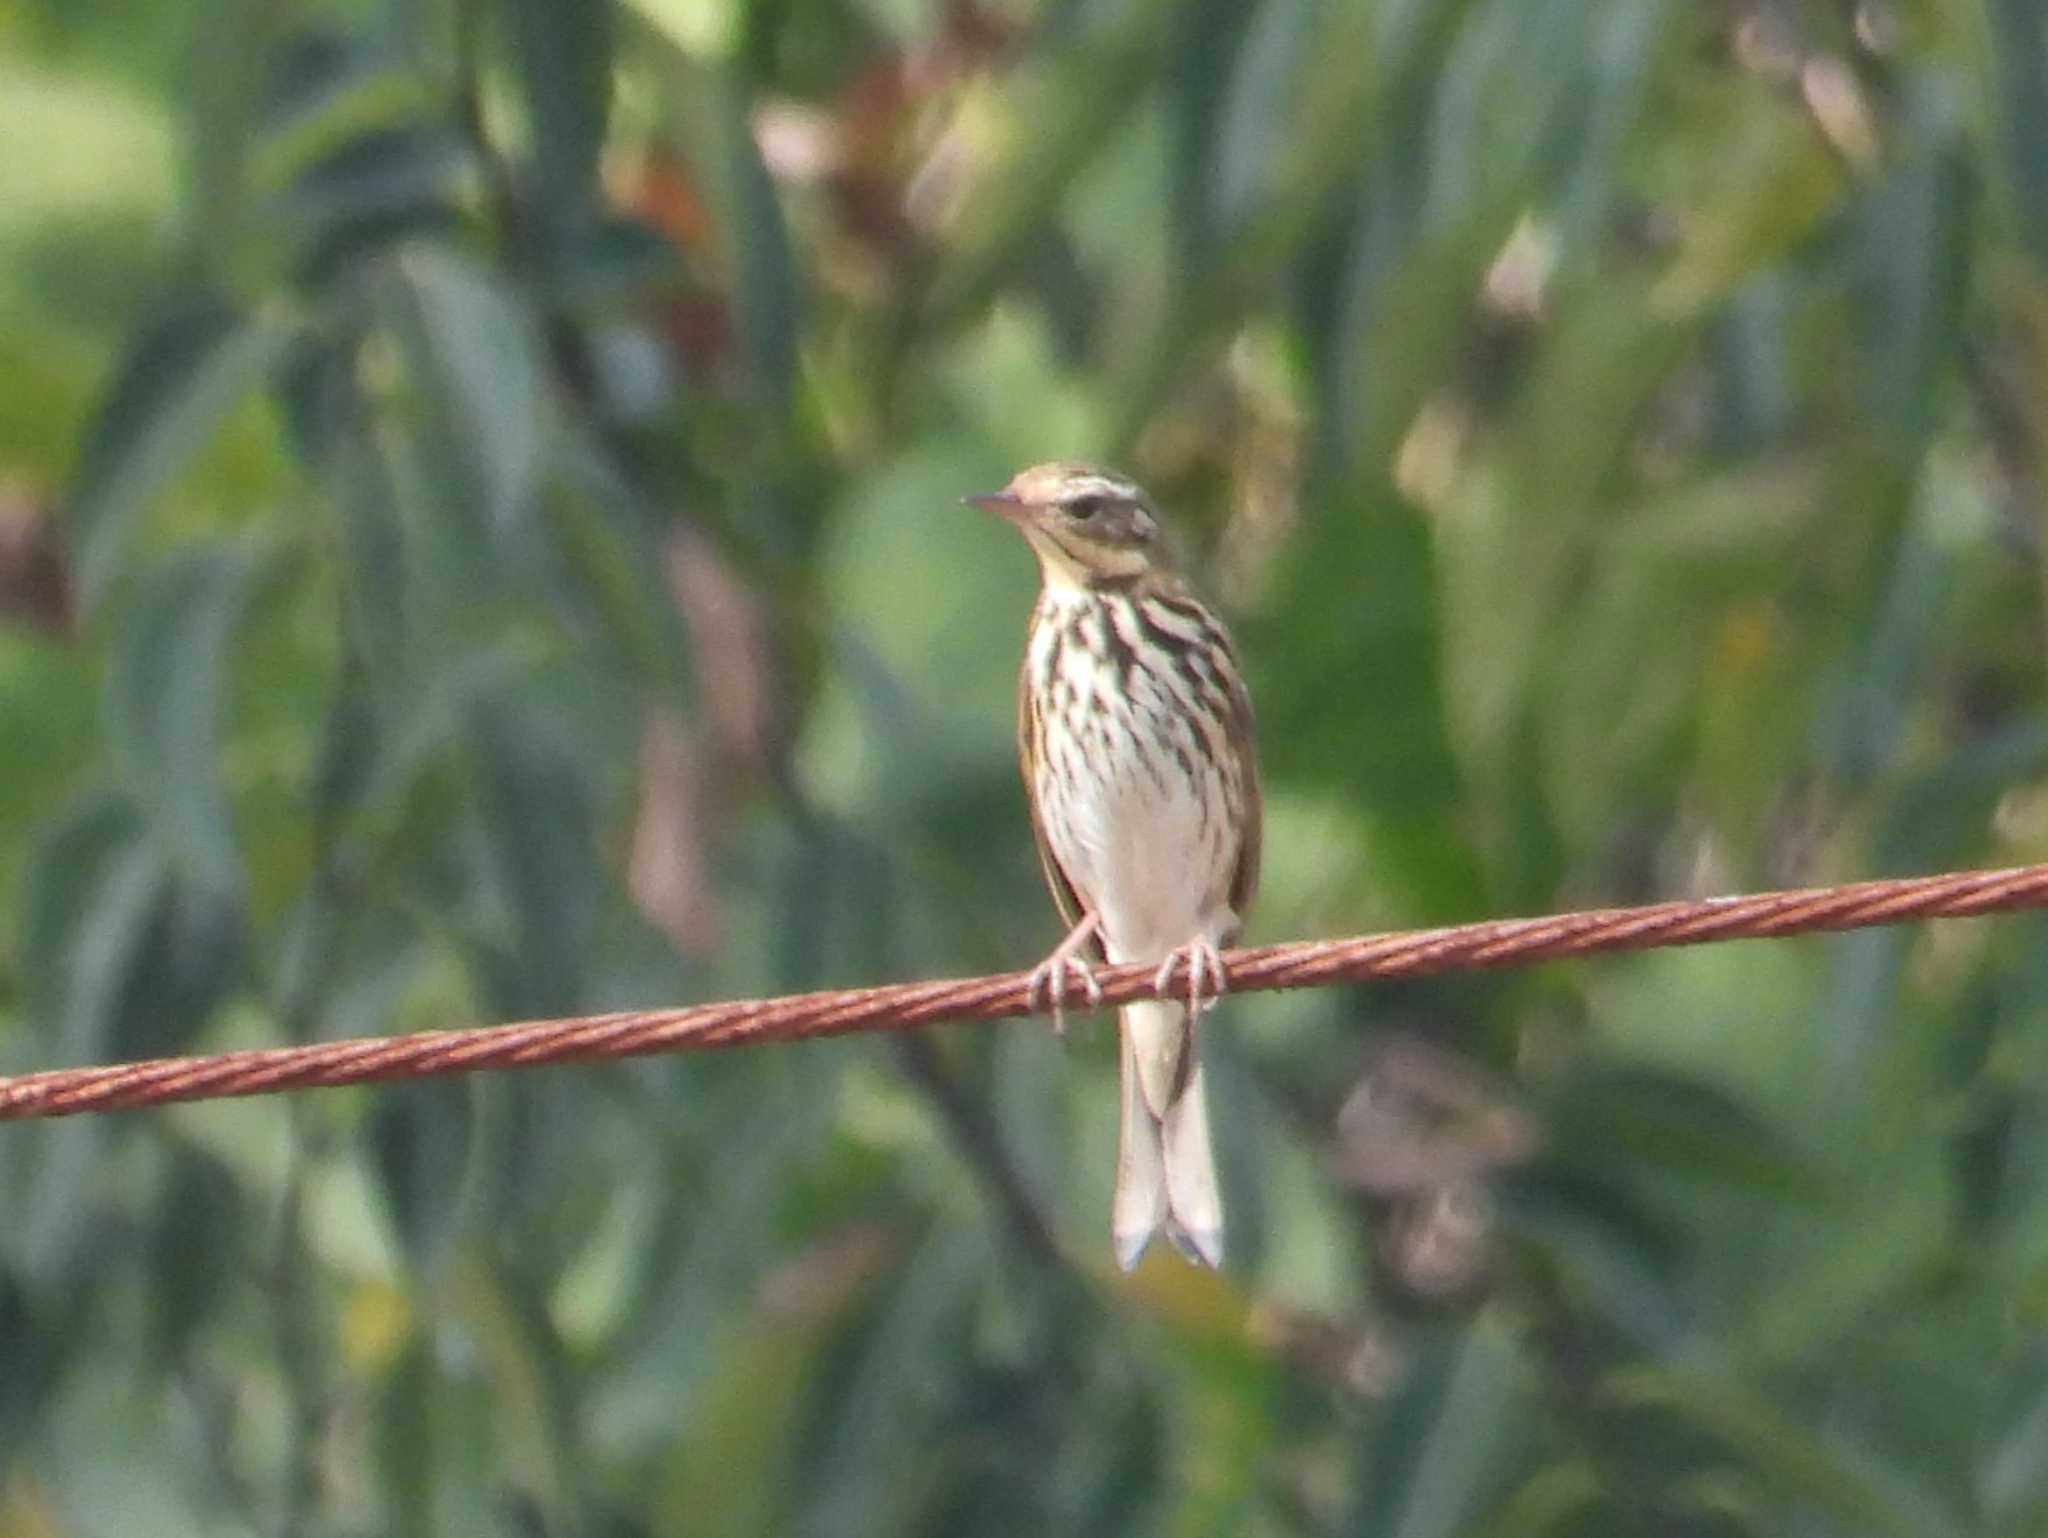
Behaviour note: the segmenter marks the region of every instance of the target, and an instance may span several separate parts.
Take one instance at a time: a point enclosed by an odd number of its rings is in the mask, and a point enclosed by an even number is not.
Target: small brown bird
[[[1083,465],[1051,462],[1019,473],[1002,492],[966,499],[1013,522],[1039,559],[1043,585],[1030,622],[1019,690],[1019,746],[1044,873],[1071,932],[1032,975],[1032,993],[1062,1003],[1073,981],[1099,1000],[1089,961],[1160,963],[1154,986],[1161,999],[1125,1005],[1121,1021],[1122,1116],[1112,1227],[1117,1258],[1128,1271],[1161,1227],[1185,1254],[1214,1267],[1223,1257],[1223,1223],[1197,1041],[1199,1015],[1227,985],[1218,948],[1234,940],[1257,883],[1262,823],[1251,706],[1228,633],[1174,570],[1146,494],[1121,476]],[[1171,993],[1175,971],[1186,973],[1186,1003]]]

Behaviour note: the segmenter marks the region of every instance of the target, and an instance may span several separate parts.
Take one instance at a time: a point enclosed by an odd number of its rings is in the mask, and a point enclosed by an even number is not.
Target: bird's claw
[[[1034,1012],[1050,1004],[1054,1033],[1063,1036],[1065,1031],[1063,1007],[1074,980],[1078,980],[1090,1007],[1099,1006],[1104,994],[1089,964],[1081,956],[1056,952],[1028,975],[1026,1000],[1027,1008]]]
[[[1168,996],[1177,969],[1185,968],[1187,976],[1187,1002],[1190,1020],[1198,1016],[1206,1006],[1227,991],[1228,979],[1217,945],[1205,938],[1197,938],[1169,953],[1153,978],[1154,992],[1163,997]]]

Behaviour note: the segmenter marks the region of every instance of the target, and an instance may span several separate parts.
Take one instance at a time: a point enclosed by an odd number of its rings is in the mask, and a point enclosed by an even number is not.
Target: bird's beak
[[[965,504],[974,506],[1014,521],[1021,516],[1025,504],[1014,493],[1002,491],[993,493],[967,495],[962,499]]]

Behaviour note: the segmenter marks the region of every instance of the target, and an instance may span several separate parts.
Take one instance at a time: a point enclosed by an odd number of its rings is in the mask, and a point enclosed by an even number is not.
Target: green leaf
[[[45,833],[29,867],[24,898],[24,968],[31,1022],[40,1037],[39,1067],[121,1059],[142,1011],[158,1004],[148,991],[150,976],[163,962],[172,885],[164,859],[132,807],[113,794],[100,794],[78,804]],[[82,1118],[18,1131],[8,1190],[8,1241],[0,1250],[42,1291],[80,1286],[106,1217],[99,1193],[112,1124],[104,1119]]]
[[[2048,1511],[2048,1364],[2037,1341],[2016,1370],[2017,1390],[2006,1398],[2009,1418],[1987,1445],[1982,1474],[1983,1503],[1988,1512],[2003,1515],[2023,1514],[2029,1510]]]
[[[447,1293],[453,1313],[461,1321],[487,1369],[491,1386],[490,1433],[503,1447],[506,1466],[516,1472],[516,1490],[540,1508],[539,1532],[557,1533],[586,1531],[584,1481],[577,1461],[581,1448],[564,1347],[533,1280],[470,1250],[450,1272]]]
[[[241,890],[241,871],[222,774],[220,737],[229,686],[230,647],[263,563],[256,548],[242,543],[189,550],[151,571],[132,609],[120,618],[106,695],[108,737],[129,795],[180,870],[216,892],[229,895]]]
[[[527,312],[496,278],[454,250],[422,241],[408,246],[392,263],[400,332],[416,356],[433,391],[431,404],[449,451],[475,490],[478,506],[493,531],[516,546],[534,510],[545,435],[545,391],[538,347]]]
[[[1756,1475],[1780,1493],[1841,1521],[1858,1533],[1895,1534],[1902,1538],[1934,1538],[1922,1511],[1905,1512],[1881,1486],[1808,1426],[1740,1384],[1649,1365],[1624,1367],[1608,1379],[1605,1392],[1624,1413],[1670,1412],[1718,1439]]]
[[[1332,409],[1331,458],[1368,485],[1392,478],[1398,452],[1424,402],[1453,378],[1459,350],[1472,326],[1475,295],[1524,209],[1529,188],[1521,181],[1498,177],[1456,215],[1419,234],[1407,248],[1391,255],[1380,249],[1390,238],[1369,211],[1356,220],[1329,290],[1310,284],[1303,309],[1340,308],[1344,325],[1334,332],[1316,325],[1316,314],[1304,314],[1311,349],[1326,348],[1327,389]]]
[[[1371,1429],[1363,1444],[1365,1505],[1355,1530],[1398,1538],[1452,1538],[1466,1531],[1514,1469],[1534,1405],[1535,1380],[1504,1326],[1495,1319],[1457,1333],[1445,1332],[1430,1347]]]
[[[1814,1172],[1801,1163],[1783,1137],[1739,1101],[1706,1079],[1651,1066],[1623,1064],[1594,1067],[1572,1077],[1547,1117],[1555,1132],[1585,1157],[1609,1165],[1629,1165],[1802,1205],[1818,1203],[1826,1190]]]
[[[670,92],[678,122],[676,138],[689,149],[687,188],[704,206],[704,217],[726,275],[731,317],[744,370],[747,403],[775,418],[789,411],[805,317],[802,269],[777,184],[762,157],[754,116],[758,101],[737,62],[708,63],[688,52],[663,20],[649,15],[647,39],[659,47],[663,72],[675,78]],[[644,249],[648,233],[614,221],[595,231],[573,253],[583,283],[618,282],[606,272],[673,277],[678,254],[672,249],[658,266]]]
[[[1447,735],[1445,703],[1441,693],[1435,555],[1429,532],[1418,515],[1382,485],[1379,498],[1353,497],[1337,486],[1320,491],[1312,520],[1290,542],[1263,613],[1246,628],[1264,758],[1274,779],[1328,786],[1371,817],[1376,881],[1398,896],[1403,917],[1416,923],[1468,918],[1481,909],[1481,883],[1451,813],[1464,792]],[[1346,657],[1349,709],[1331,712],[1329,660]]]
[[[2022,233],[2031,246],[2035,264],[2048,269],[2048,74],[2041,66],[2048,53],[2048,14],[2030,0],[1992,0],[1984,7],[1993,45],[1987,50],[1994,78],[1993,109],[2002,172],[2012,188],[2010,194]]]
[[[602,901],[595,810],[581,764],[553,734],[551,723],[537,713],[494,698],[479,701],[471,713],[483,869],[504,941],[501,1009],[532,1015],[570,1012],[580,1000],[592,969]]]
[[[1446,542],[1450,630],[1460,643],[1449,655],[1448,688],[1459,699],[1467,755],[1487,763],[1506,751],[1533,702],[1525,691],[1549,654],[1545,641],[1569,609],[1622,459],[1639,429],[1642,410],[1692,341],[1691,329],[1668,324],[1647,311],[1641,293],[1608,291],[1585,294],[1560,320],[1512,405],[1501,475],[1514,493],[1460,521],[1467,537]]]
[[[1179,77],[1193,84],[1216,72],[1215,95],[1202,99],[1182,95],[1184,140],[1201,158],[1199,174],[1183,173],[1183,192],[1191,204],[1182,217],[1192,237],[1187,253],[1200,262],[1212,248],[1212,242],[1233,236],[1266,190],[1264,182],[1283,146],[1288,111],[1295,101],[1304,54],[1322,42],[1312,32],[1324,8],[1301,0],[1265,0],[1258,5],[1193,6],[1179,46]]]
[[[820,1538],[853,1538],[866,1533],[914,1530],[958,1478],[959,1448],[932,1433],[945,1422],[945,1364],[960,1351],[988,1263],[983,1236],[965,1228],[937,1233],[908,1258],[862,1328],[839,1354],[846,1365],[821,1379],[807,1413],[822,1430],[805,1451],[799,1477],[791,1482],[802,1506],[801,1529]]]
[[[331,278],[337,287],[347,287],[366,258],[402,238],[446,230],[456,222],[459,198],[471,181],[469,156],[451,132],[435,127],[408,126],[364,133],[308,168],[265,206],[266,218],[290,231],[300,258],[298,270],[316,288]]]
[[[1848,175],[1821,135],[1795,104],[1751,72],[1730,72],[1704,83],[1692,108],[1699,121],[1691,140],[1677,140],[1696,151],[1697,164],[1686,167],[1690,178],[1676,177],[1675,196],[1692,204],[1675,260],[1650,295],[1652,308],[1674,321],[1698,316],[1725,302],[1733,292],[1788,256],[1840,207],[1849,190]]]
[[[6,722],[6,794],[0,797],[0,979],[8,973],[7,953],[15,948],[18,910],[14,903],[37,840],[52,821],[52,809],[63,806],[78,785],[89,781],[100,746],[100,659],[93,651],[58,640],[41,641],[0,628],[0,712]],[[6,361],[0,358],[0,377],[5,377]]]
[[[320,29],[297,37],[280,49],[271,66],[261,129],[251,135],[246,176],[251,191],[263,197],[263,227],[288,231],[300,257],[300,271],[315,278],[337,277],[346,291],[368,250],[387,245],[409,230],[451,224],[458,218],[458,198],[474,181],[475,157],[440,105],[441,82],[381,34]]]
[[[31,1009],[50,1051],[62,1062],[88,1062],[153,1055],[182,1049],[243,974],[244,924],[240,906],[211,887],[177,879],[162,847],[129,802],[110,793],[83,801],[46,836],[30,869],[26,895],[27,984]]]
[[[1076,175],[1098,152],[1139,103],[1164,60],[1168,37],[1162,25],[1173,7],[1166,0],[1136,0],[1109,20],[1076,32],[1062,46],[1005,78],[998,99],[979,104],[987,149],[941,253],[939,267],[921,294],[927,330],[948,330],[981,309],[1001,277],[1040,239]]]
[[[394,1530],[424,1533],[434,1531],[437,1471],[444,1468],[448,1458],[442,1443],[434,1435],[435,1390],[439,1380],[428,1340],[418,1333],[408,1336],[401,1354],[382,1379],[372,1420],[376,1468],[382,1476],[382,1490],[389,1502]]]
[[[1690,346],[1694,328],[1670,323],[1649,310],[1639,289],[1617,284],[1562,306],[1554,331],[1519,387],[1503,428],[1500,463],[1467,474],[1460,507],[1437,522],[1445,640],[1443,688],[1460,763],[1481,818],[1480,842],[1501,901],[1530,909],[1549,902],[1562,860],[1553,812],[1535,793],[1543,779],[1537,761],[1546,675],[1555,664],[1553,639],[1581,599],[1582,584],[1606,514],[1621,488],[1625,459],[1650,401]]]
[[[1675,1292],[1682,1272],[1684,1235],[1650,1208],[1619,1176],[1578,1162],[1548,1161],[1501,1182],[1503,1227],[1526,1243],[1530,1255],[1543,1259],[1548,1292],[1575,1316],[1598,1318],[1616,1338],[1659,1352],[1677,1349],[1687,1334],[1687,1321]]]
[[[732,203],[729,213],[735,286],[734,306],[740,341],[760,405],[777,412],[788,410],[795,377],[801,318],[797,268],[777,191],[763,161],[753,130],[748,97],[729,76],[721,80],[718,101],[719,126],[730,168],[729,181]]]
[[[1391,18],[1378,6],[1347,0],[1324,8],[1321,28],[1302,51],[1302,66],[1291,86],[1286,128],[1273,149],[1258,202],[1174,292],[1155,327],[1126,353],[1113,395],[1117,405],[1108,441],[1121,447],[1133,442],[1154,409],[1184,385],[1197,360],[1266,293],[1276,273],[1317,252],[1324,233],[1356,199],[1359,168],[1375,166],[1375,152],[1382,143],[1398,142],[1404,113],[1422,114],[1447,49],[1458,33],[1470,0],[1407,7]],[[1310,333],[1329,323],[1320,315]]]
[[[886,1234],[855,1228],[788,1265],[779,1286],[764,1287],[755,1303],[703,1346],[710,1364],[665,1474],[663,1496],[654,1506],[658,1534],[699,1538],[735,1538],[785,1530],[792,1507],[806,1408],[827,1377],[834,1351],[875,1285],[888,1274],[894,1258]]]
[[[151,1360],[161,1367],[175,1366],[194,1336],[229,1296],[250,1262],[242,1195],[231,1171],[214,1156],[183,1142],[173,1142],[167,1150],[168,1171],[156,1192],[145,1242],[150,1311],[147,1326]]]
[[[24,933],[29,1008],[48,1048],[64,1061],[87,1062],[109,1055],[127,982],[136,973],[168,889],[169,875],[162,851],[148,839],[144,823],[130,802],[105,792],[82,802],[44,834],[27,876]]]
[[[518,76],[531,128],[535,186],[548,233],[556,239],[582,227],[594,216],[598,200],[598,169],[610,110],[614,18],[612,0],[587,0],[565,5],[552,0],[508,0],[501,10],[510,30]]]
[[[373,429],[347,352],[337,348],[306,360],[303,376],[310,396],[309,411],[327,471],[335,482],[347,578],[342,609],[352,648],[380,689],[395,691],[422,663],[415,630],[421,583],[416,567],[421,553],[407,541],[419,539],[418,526],[407,518],[403,491],[386,446]]]
[[[382,1090],[365,1128],[370,1164],[377,1173],[393,1225],[416,1272],[426,1280],[435,1280],[466,1225],[473,1147],[473,1087],[463,1080],[395,1085]]]
[[[1734,1137],[1741,1120],[1759,1120],[1769,1127],[1809,1129],[1816,1100],[1814,1080],[1825,1076],[1820,1066],[1821,1013],[1810,952],[1773,942],[1728,942],[1711,946],[1673,947],[1613,961],[1589,998],[1591,1021],[1610,1061],[1591,1069],[1583,1084],[1563,1083],[1560,1119],[1566,1137],[1573,1133],[1572,1096],[1582,1090],[1589,1095],[1589,1115],[1610,1107],[1623,1119],[1662,1115],[1667,1092],[1674,1115],[1729,1115]],[[1724,1100],[1723,1112],[1709,1113],[1706,1106]],[[1770,1136],[1765,1146],[1780,1147],[1781,1138]]]
[[[438,103],[427,76],[380,42],[358,35],[323,34],[302,38],[278,65],[260,137],[252,153],[248,176],[258,192],[279,193],[315,167],[367,137],[407,128],[434,114]]]
[[[1822,748],[1829,771],[1849,785],[1866,785],[1894,767],[1911,720],[1908,703],[1943,646],[1943,630],[1959,562],[1928,535],[1918,518],[1906,521],[1889,551],[1890,568],[1873,598],[1866,631],[1852,656],[1837,666],[1820,725]],[[1886,864],[1872,874],[1909,873],[1920,867]],[[1980,810],[1973,804],[1964,816],[1974,822]]]
[[[1182,257],[1198,260],[1216,238],[1222,225],[1215,166],[1226,129],[1226,103],[1244,88],[1232,88],[1248,72],[1242,59],[1253,22],[1279,9],[1295,16],[1302,8],[1295,4],[1245,4],[1238,0],[1195,0],[1181,8],[1173,20],[1173,50],[1165,86],[1176,146],[1171,163],[1173,206]]]
[[[1818,1223],[1796,1222],[1775,1248],[1780,1254],[1768,1285],[1751,1298],[1734,1343],[1767,1364],[1792,1369],[1849,1349],[1862,1331],[1936,1272],[1950,1252],[1954,1228],[1953,1199],[1944,1173],[1930,1164],[1921,1168],[1889,1172],[1868,1192]]]
[[[248,937],[246,915],[237,897],[174,872],[116,1014],[109,1050],[117,1058],[154,1057],[187,1050],[216,1009],[245,979]]]
[[[590,638],[593,654],[686,710],[698,683],[693,675],[692,643],[685,616],[668,583],[669,569],[662,555],[671,532],[633,488],[617,447],[579,423],[565,423],[557,463],[566,491],[556,504],[552,527],[562,557],[561,592],[564,606],[589,611],[594,633]]]
[[[160,304],[139,329],[88,434],[68,502],[81,593],[88,606],[97,601],[118,573],[137,519],[211,437],[233,407],[265,377],[297,334],[296,325],[273,313],[245,314],[205,291],[189,291]]]
[[[2024,718],[1958,748],[1926,772],[1901,785],[1878,847],[1876,874],[1914,874],[1985,858],[2000,798],[2037,778],[2048,763],[2048,728]]]
[[[1867,325],[1872,356],[1866,373],[1892,449],[1904,459],[1914,454],[1937,424],[1941,395],[1959,361],[1969,289],[1970,225],[1976,206],[1974,176],[1961,151],[1960,134],[1946,88],[1923,86],[1916,78],[1906,98],[1905,141],[1914,147],[1911,159],[1888,170],[1880,186],[1860,203],[1860,244],[1871,279]]]
[[[15,1468],[24,1443],[47,1424],[52,1396],[62,1386],[61,1359],[66,1354],[65,1339],[49,1312],[10,1269],[0,1265],[0,1357],[9,1367],[0,1377],[0,1462]]]
[[[1585,1462],[1550,1464],[1531,1476],[1492,1516],[1492,1521],[1478,1529],[1479,1538],[1545,1538],[1554,1533],[1585,1535],[1587,1517],[1600,1506],[1604,1493],[1600,1478]]]
[[[1803,723],[1807,716],[1800,679],[1818,670],[1821,659],[1787,636],[1767,598],[1799,580],[1803,546],[1831,535],[1825,483],[1801,462],[1767,459],[1729,473],[1694,477],[1680,491],[1628,507],[1603,529],[1593,551],[1586,592],[1559,620],[1543,714],[1544,787],[1565,836],[1576,848],[1598,844],[1621,822],[1663,814],[1689,749],[1731,832],[1763,829],[1770,797],[1805,758],[1808,743],[1788,731],[1769,731],[1769,710]]]
[[[249,216],[249,159],[274,68],[291,34],[292,12],[260,0],[223,0],[203,11],[189,47],[208,67],[191,71],[179,82],[178,99],[186,105],[190,127],[186,142],[190,235],[208,267],[230,271],[247,251],[254,222]]]

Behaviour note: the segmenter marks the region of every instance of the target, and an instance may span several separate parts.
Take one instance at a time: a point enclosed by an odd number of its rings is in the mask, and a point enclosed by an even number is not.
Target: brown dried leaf
[[[689,635],[700,686],[701,718],[690,722],[665,707],[651,711],[642,731],[640,805],[632,840],[628,882],[637,906],[685,953],[702,955],[716,949],[723,939],[723,916],[714,874],[717,847],[743,782],[768,772],[783,739],[779,667],[767,620],[759,602],[703,534],[685,527],[671,538],[664,557],[669,587]]]
[[[75,616],[73,586],[56,525],[44,503],[22,490],[0,487],[0,616],[59,637],[71,634]]]

